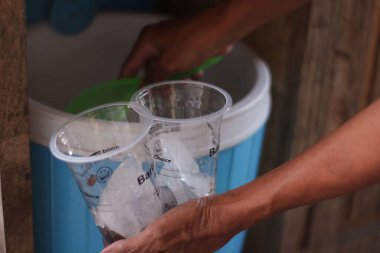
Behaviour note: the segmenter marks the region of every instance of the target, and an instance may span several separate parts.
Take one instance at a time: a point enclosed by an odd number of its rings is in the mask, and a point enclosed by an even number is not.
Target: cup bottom
[[[98,227],[102,235],[103,239],[104,245],[107,246],[119,240],[121,240],[126,239],[126,238],[115,232],[111,230],[106,227]]]

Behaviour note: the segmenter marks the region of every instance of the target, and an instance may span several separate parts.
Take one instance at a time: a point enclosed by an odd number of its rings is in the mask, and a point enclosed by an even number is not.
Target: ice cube
[[[151,181],[147,176],[147,173],[142,170],[141,163],[135,158],[128,158],[114,171],[112,177],[107,181],[107,185],[100,197],[99,205],[96,211],[95,219],[98,226],[105,227],[125,237],[133,235],[141,231],[155,219],[162,214],[162,203],[157,196],[157,192]],[[145,180],[140,180],[142,176]]]
[[[175,202],[179,205],[189,200],[198,198],[208,196],[214,192],[214,180],[213,178],[202,173],[194,173],[192,174],[182,174],[183,178],[173,178],[160,175],[161,183],[161,190],[167,187],[167,191],[161,191],[161,199],[165,205],[169,205],[174,202],[173,197],[175,198]]]
[[[185,174],[183,178],[184,178],[184,183],[189,189],[193,194],[195,194],[196,198],[207,196],[208,196],[214,192],[215,185],[213,177],[208,176],[205,174],[198,172],[200,173]]]
[[[188,149],[182,143],[179,138],[175,138],[175,137],[168,134],[164,134],[160,136],[160,143],[162,152],[166,158],[170,159],[173,164],[175,164],[176,169],[181,173],[195,173],[199,172],[199,168],[194,158]]]
[[[176,178],[165,176],[164,174],[160,174],[160,184],[161,188],[166,187],[170,190],[171,194],[175,196],[175,200],[177,204],[178,205],[179,205],[191,199],[188,192],[181,179],[182,178],[174,177]],[[167,199],[170,197],[163,195],[162,200],[166,198]],[[161,194],[167,194],[169,193],[165,192]]]
[[[160,156],[165,162],[160,172],[160,185],[168,187],[169,191],[176,197],[177,204],[181,204],[191,199],[210,195],[214,190],[214,178],[207,175],[201,172],[195,159],[182,142],[177,138],[169,134],[163,134],[157,137],[159,137],[158,141],[160,154],[156,153],[156,155]]]
[[[162,186],[160,189],[160,198],[162,201],[164,205],[164,212],[166,212],[175,207],[178,205],[176,198],[172,191],[170,190],[168,186]]]

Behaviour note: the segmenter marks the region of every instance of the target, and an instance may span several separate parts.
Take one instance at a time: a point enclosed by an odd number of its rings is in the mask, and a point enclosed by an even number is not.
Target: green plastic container
[[[125,101],[123,102],[129,101],[132,96],[138,89],[143,80],[143,77],[136,77],[132,78],[128,78],[116,80],[111,81],[96,85],[86,90],[72,100],[66,108],[66,112],[77,114],[87,109],[103,104],[107,103]],[[188,71],[175,74],[169,79],[174,80],[184,79],[190,77],[199,72],[204,70],[221,61],[222,57],[221,56],[217,56],[209,59],[203,63],[199,66],[193,69]]]

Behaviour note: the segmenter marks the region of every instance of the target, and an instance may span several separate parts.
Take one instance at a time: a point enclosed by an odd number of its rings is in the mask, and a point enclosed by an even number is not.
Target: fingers
[[[198,72],[191,77],[192,80],[201,80],[202,79],[204,75],[204,71],[199,71],[201,72]]]
[[[137,74],[140,69],[152,58],[158,55],[158,49],[151,43],[150,36],[147,31],[149,29],[145,29],[141,34],[134,46],[130,54],[127,58],[123,64],[120,72],[120,76],[123,77],[133,76]]]
[[[148,228],[138,234],[134,236],[128,237],[128,239],[121,240],[117,241],[103,249],[100,253],[160,253],[161,251],[156,249],[157,245],[156,246],[158,240],[154,240],[155,236],[155,229],[150,229],[148,225]]]
[[[146,71],[146,76],[145,83],[149,84],[155,82],[167,80],[172,79],[191,79],[198,80],[203,77],[203,72],[199,72],[191,76],[187,76],[183,74],[194,68],[199,64],[202,63],[203,58],[198,57],[197,53],[189,53],[183,54],[179,56],[177,52],[171,50],[167,50],[166,52],[161,54],[157,59],[151,61],[148,65]]]
[[[101,253],[192,253],[196,252],[209,253],[213,252],[225,244],[235,233],[228,233],[220,232],[223,221],[220,220],[219,211],[215,209],[211,210],[210,207],[214,202],[214,198],[209,197],[190,201],[173,209],[166,213],[140,233],[127,239],[118,241],[104,249]]]
[[[229,45],[219,50],[211,51],[198,46],[191,50],[187,50],[194,44],[189,42],[188,38],[175,35],[181,30],[172,24],[168,22],[146,27],[142,32],[134,46],[132,51],[122,66],[120,73],[120,77],[126,77],[136,75],[140,69],[145,68],[146,76],[142,85],[149,84],[160,81],[169,80],[173,75],[183,71],[187,71],[195,67],[204,60],[213,55],[224,55],[229,53],[232,49],[234,45]],[[201,78],[203,74],[197,74],[191,78],[196,80]],[[198,45],[204,45],[201,43],[195,43]],[[173,38],[177,38],[176,42]]]
[[[146,252],[141,247],[141,243],[140,245],[139,241],[132,237],[132,238],[121,240],[115,242],[107,247],[100,252],[103,253],[133,253],[137,252],[141,253]]]
[[[126,246],[124,245],[126,240],[121,240],[112,244],[101,251],[101,253],[128,253],[125,248]]]
[[[151,59],[145,68],[145,73],[146,75],[143,81],[144,83],[144,85],[146,85],[154,83],[161,81],[168,80],[170,77],[170,72],[166,70],[163,66],[158,63],[157,59]]]
[[[144,65],[149,59],[155,55],[155,50],[147,45],[141,44],[136,47],[125,61],[121,69],[120,74],[121,77],[128,77],[137,75],[138,72]]]

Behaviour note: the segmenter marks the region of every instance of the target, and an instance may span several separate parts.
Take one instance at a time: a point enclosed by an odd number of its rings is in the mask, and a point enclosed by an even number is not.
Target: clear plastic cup
[[[100,106],[83,112],[63,125],[51,138],[50,147],[52,154],[59,159],[65,161],[69,167],[104,239],[105,244],[109,244],[115,241],[135,234],[141,231],[155,219],[163,213],[163,205],[159,197],[159,189],[156,183],[156,174],[153,164],[152,156],[147,147],[147,136],[152,124],[152,115],[146,108],[135,103],[114,103]]]
[[[201,82],[191,81],[170,81],[159,83],[144,87],[133,96],[131,100],[147,107],[153,115],[154,124],[149,133],[149,148],[154,156],[158,182],[161,192],[160,196],[164,203],[166,211],[191,199],[207,196],[214,194],[220,136],[220,127],[223,114],[228,111],[232,103],[230,95],[219,87]]]

